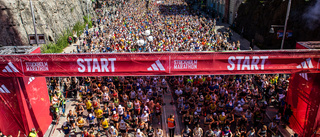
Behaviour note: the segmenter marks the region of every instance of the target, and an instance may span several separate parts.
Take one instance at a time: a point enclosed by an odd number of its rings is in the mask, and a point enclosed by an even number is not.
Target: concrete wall
[[[230,0],[229,11],[229,22],[227,23],[232,24],[234,20],[235,19],[236,13],[237,12],[240,5],[244,0]]]
[[[210,11],[216,12],[215,13],[216,18],[218,16],[220,17],[220,21],[222,21],[227,22],[228,20],[229,15],[228,14],[229,10],[229,6],[230,0],[207,0],[207,3],[206,4]]]

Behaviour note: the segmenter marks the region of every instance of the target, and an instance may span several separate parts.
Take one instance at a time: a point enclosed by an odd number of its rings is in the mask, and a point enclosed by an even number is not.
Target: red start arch
[[[4,55],[0,56],[0,77],[19,77],[34,76],[38,77],[47,76],[110,76],[154,75],[195,75],[218,74],[245,74],[268,73],[296,73],[300,72],[307,73],[319,73],[318,62],[320,58],[320,50],[293,50],[291,51],[253,51],[231,52],[197,52],[163,53],[117,53],[111,54],[107,53],[103,54],[38,54],[16,55]]]
[[[320,95],[319,89],[320,73],[319,69],[320,65],[320,50],[278,50],[274,51],[250,51],[228,52],[200,52],[158,53],[112,53],[90,54],[34,54],[12,55],[0,55],[0,129],[6,134],[16,134],[18,128],[23,133],[27,133],[31,128],[36,127],[40,132],[40,137],[44,134],[51,122],[50,111],[49,113],[50,102],[48,96],[45,77],[76,76],[119,76],[172,75],[199,75],[222,74],[250,74],[273,73],[282,73],[293,74],[290,84],[287,101],[292,104],[293,108],[298,110],[290,120],[294,130],[302,135],[311,135],[313,129],[320,125],[320,111],[319,107],[320,103],[319,99]]]

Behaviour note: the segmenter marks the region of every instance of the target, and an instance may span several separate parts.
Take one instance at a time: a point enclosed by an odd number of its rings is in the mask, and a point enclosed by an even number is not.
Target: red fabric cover
[[[48,90],[46,85],[46,81],[45,77],[25,77],[20,79],[21,84],[26,102],[25,111],[28,112],[25,117],[26,117],[29,131],[33,128],[35,128],[38,132],[39,130],[39,136],[43,136],[48,128],[52,121],[52,117],[50,115],[50,102],[48,94]]]
[[[24,109],[23,111],[24,106],[21,100],[22,100],[23,95],[21,95],[19,83],[16,78],[0,78],[0,87],[1,85],[0,94],[0,130],[6,135],[10,135],[17,136],[18,130],[20,130],[22,134],[26,134],[28,132],[27,123],[24,116],[25,114]]]
[[[29,52],[32,54],[37,53],[41,53],[41,48],[39,47],[34,50],[35,51]]]
[[[298,42],[296,44],[296,49],[308,49],[308,48],[302,45]]]
[[[290,128],[291,128],[297,133],[301,136],[306,137],[311,137],[315,129],[315,127],[319,127],[320,122],[319,119],[319,115],[317,119],[317,117],[319,109],[320,101],[320,91],[319,93],[320,87],[319,83],[320,79],[320,74],[307,74],[308,79],[305,79],[305,75],[302,75],[298,73],[294,74],[292,74],[290,81],[290,83],[287,95],[287,100],[288,104],[290,104],[293,111],[293,115],[290,119]]]
[[[7,78],[3,77],[0,77],[0,125],[0,130],[6,135],[13,135],[13,137],[17,136],[19,129],[21,132],[20,137],[27,135],[32,128],[36,128],[37,131],[39,131],[38,135],[43,136],[52,121],[50,114],[50,104],[46,82],[45,77],[29,77],[17,78],[11,77]],[[40,47],[34,51],[31,53],[40,53]]]
[[[45,78],[43,77],[32,78],[32,82],[28,77],[22,78],[5,78],[1,77],[0,80],[0,116],[0,130],[6,135],[12,135],[16,137],[19,129],[21,132],[21,136],[27,135],[31,128],[35,128],[40,131],[38,136],[43,136],[52,121],[50,114],[50,105]]]

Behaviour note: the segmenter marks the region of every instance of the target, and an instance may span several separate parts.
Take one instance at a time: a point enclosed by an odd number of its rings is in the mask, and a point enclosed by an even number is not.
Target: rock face
[[[279,49],[281,44],[281,39],[277,39],[276,31],[284,29],[282,28],[274,28],[275,34],[268,33],[272,25],[284,25],[287,9],[288,4],[288,0],[266,0],[262,1],[252,0],[247,0],[241,4],[238,10],[238,15],[235,21],[236,30],[240,33],[243,29],[243,36],[250,40],[254,38],[260,47],[260,48],[271,49]],[[295,48],[296,41],[320,41],[320,24],[320,14],[314,15],[316,19],[308,18],[306,14],[308,10],[315,6],[320,4],[319,0],[292,0],[292,4],[291,8],[290,15],[288,22],[287,30],[292,30],[294,36],[290,39],[285,40],[284,48]],[[311,21],[314,27],[310,27],[310,23]]]
[[[63,33],[66,29],[71,29],[77,21],[83,22],[83,17],[87,15],[87,1],[89,5],[88,9],[90,16],[94,15],[94,11],[93,9],[91,0],[33,0],[32,3],[36,22],[37,26],[36,26],[38,34],[45,34],[46,42],[55,41],[59,35]],[[34,34],[34,30],[30,4],[29,0],[0,0],[0,45],[5,46],[12,46],[29,45],[28,34]]]

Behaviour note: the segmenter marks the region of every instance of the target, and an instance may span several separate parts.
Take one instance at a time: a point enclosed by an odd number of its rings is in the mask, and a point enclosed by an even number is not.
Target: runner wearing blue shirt
[[[65,137],[69,137],[69,134],[71,130],[71,125],[69,123],[65,122],[64,122],[62,126],[61,127],[61,128],[65,135]]]
[[[93,129],[94,125],[94,120],[95,118],[92,114],[91,112],[87,118],[87,120],[89,124],[90,129]]]

